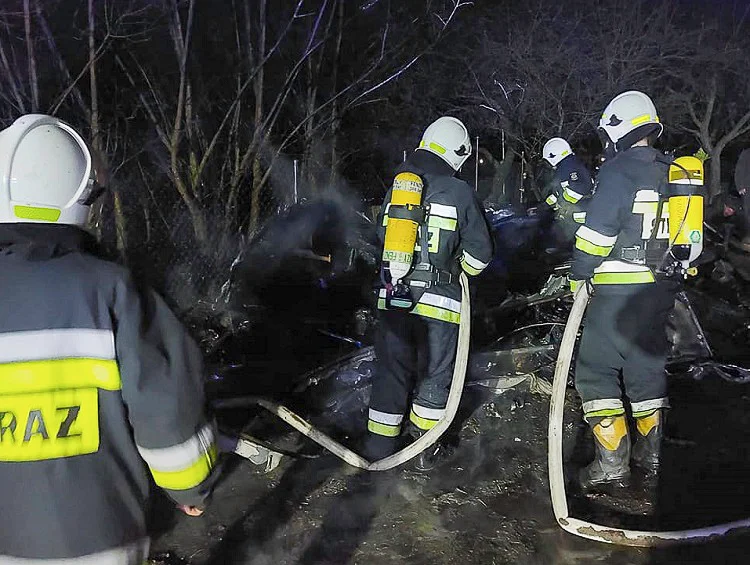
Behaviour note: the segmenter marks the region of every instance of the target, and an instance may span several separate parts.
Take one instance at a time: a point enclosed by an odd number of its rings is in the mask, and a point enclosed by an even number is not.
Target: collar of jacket
[[[407,160],[399,165],[396,170],[396,174],[403,172],[412,172],[421,176],[425,174],[430,174],[438,176],[454,176],[455,172],[452,167],[436,155],[425,150],[415,150],[407,159]]]
[[[0,255],[17,254],[31,260],[44,260],[74,252],[83,252],[92,246],[93,237],[78,227],[66,225],[27,223],[2,223],[0,227]]]
[[[650,146],[633,146],[620,154],[636,159],[649,162],[657,161],[662,154],[660,151]]]

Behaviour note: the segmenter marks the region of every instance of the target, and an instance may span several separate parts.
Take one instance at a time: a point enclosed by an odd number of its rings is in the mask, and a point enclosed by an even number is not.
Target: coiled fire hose
[[[645,531],[631,530],[589,522],[569,516],[563,469],[562,430],[566,385],[576,339],[589,299],[589,293],[586,285],[581,285],[575,294],[575,299],[563,335],[555,370],[549,416],[548,455],[548,466],[551,500],[556,521],[564,530],[577,536],[607,543],[630,546],[649,547],[704,541],[743,529],[750,528],[750,518],[696,529],[676,531]]]
[[[385,471],[407,462],[434,444],[443,434],[451,424],[457,412],[463,391],[469,352],[471,311],[467,276],[462,272],[459,279],[462,293],[461,310],[456,359],[444,417],[431,429],[415,441],[403,449],[379,461],[370,462],[355,452],[336,441],[284,406],[269,400],[253,397],[230,399],[231,407],[237,407],[243,403],[259,405],[280,418],[301,433],[350,465],[370,471]],[[213,404],[218,408],[222,408],[223,402]]]

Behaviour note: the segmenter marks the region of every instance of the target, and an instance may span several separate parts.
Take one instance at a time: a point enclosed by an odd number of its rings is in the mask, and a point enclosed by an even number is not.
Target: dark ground
[[[554,523],[547,480],[547,397],[522,386],[499,395],[474,385],[464,395],[453,455],[427,476],[405,469],[375,474],[369,481],[332,456],[328,456],[268,415],[245,411],[222,414],[220,421],[234,427],[244,426],[257,436],[282,447],[320,456],[313,458],[284,459],[280,467],[267,474],[238,457],[227,460],[223,479],[205,516],[191,519],[177,512],[167,500],[158,497],[153,514],[153,563],[207,565],[232,564],[516,564],[634,564],[743,563],[750,548],[750,533],[705,544],[664,549],[633,549],[588,541],[564,532]],[[692,371],[678,370],[670,378],[670,396],[673,406],[668,418],[663,470],[656,490],[648,492],[639,481],[620,495],[583,496],[569,489],[568,495],[572,516],[635,529],[678,529],[700,527],[743,518],[750,514],[750,451],[746,448],[750,411],[750,385],[724,380],[709,368],[698,381],[695,366]],[[266,287],[275,291],[257,295],[267,311],[260,331],[240,332],[224,345],[216,362],[238,366],[220,370],[208,386],[210,395],[266,394],[280,399],[347,443],[363,426],[370,369],[324,381],[300,393],[292,393],[303,372],[352,349],[351,345],[320,333],[327,328],[345,334],[346,319],[332,320],[361,297],[362,288],[320,284],[325,293],[312,290],[317,274],[310,275],[306,287],[276,292],[276,287],[301,272],[295,267]],[[718,361],[750,367],[750,304],[746,284],[739,279],[719,283],[706,273],[692,284],[688,294]],[[501,329],[542,321],[562,321],[558,304],[527,310],[519,316],[491,315],[487,300],[523,290],[483,284],[475,294],[475,345],[488,345]],[[581,419],[579,402],[573,388],[567,390],[565,437],[566,472],[570,475],[591,459],[591,436]],[[506,276],[511,262],[493,262],[496,277]],[[533,257],[520,272],[526,273],[540,261]]]
[[[743,562],[750,545],[750,534],[704,545],[658,550],[622,548],[576,538],[556,526],[550,506],[546,466],[547,398],[522,391],[509,391],[496,397],[471,391],[464,399],[469,406],[480,405],[461,428],[459,445],[452,457],[428,476],[404,470],[377,475],[370,485],[335,458],[285,460],[279,468],[264,476],[248,463],[233,461],[205,516],[197,519],[174,515],[170,531],[154,539],[154,552],[169,556],[164,563],[225,564],[409,563],[414,564],[503,563],[554,564],[632,564],[725,563]],[[750,387],[709,377],[701,381],[675,376],[670,381],[674,406],[669,419],[664,469],[658,490],[650,505],[644,490],[634,486],[620,498],[604,495],[588,498],[568,493],[573,516],[644,529],[673,529],[702,526],[746,517],[750,503],[750,456],[744,446],[750,415]],[[566,406],[566,457],[570,471],[586,462],[589,440],[575,393],[570,389]]]

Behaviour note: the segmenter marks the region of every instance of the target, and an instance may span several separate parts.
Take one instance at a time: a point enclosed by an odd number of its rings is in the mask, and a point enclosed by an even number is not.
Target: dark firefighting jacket
[[[584,164],[575,154],[571,154],[558,163],[555,169],[549,192],[545,200],[548,205],[556,209],[561,207],[570,210],[570,215],[575,222],[580,224],[585,222],[587,204],[592,192],[593,186],[590,173]]]
[[[571,280],[591,279],[594,284],[601,285],[643,284],[655,282],[654,273],[646,263],[645,248],[653,233],[655,242],[669,241],[668,212],[663,208],[659,225],[655,227],[659,200],[659,193],[666,182],[669,164],[664,161],[660,152],[650,147],[638,146],[617,154],[603,164],[598,175],[595,193],[589,205],[585,224],[576,231],[576,247],[570,275]]]
[[[75,227],[32,224],[0,224],[0,466],[0,506],[4,520],[0,532],[0,564],[4,557],[57,560],[107,552],[101,563],[120,563],[124,554],[147,546],[144,510],[149,490],[149,476],[179,504],[200,505],[209,491],[216,452],[214,426],[205,418],[201,353],[161,298],[152,292],[139,292],[127,270],[83,251],[85,233]]]
[[[411,313],[426,317],[453,323],[460,323],[461,293],[458,277],[462,269],[469,275],[479,275],[492,259],[493,246],[485,216],[473,190],[467,183],[455,177],[453,169],[439,157],[423,150],[416,150],[407,160],[397,168],[396,174],[407,171],[419,175],[424,182],[422,204],[429,207],[426,223],[429,262],[435,269],[452,274],[452,282],[437,284],[421,292],[420,299]],[[388,189],[378,221],[378,234],[381,246],[384,242],[392,190]],[[415,248],[415,262],[419,261],[421,253],[422,231],[420,227]],[[385,309],[386,288],[380,288],[379,293],[378,308]]]

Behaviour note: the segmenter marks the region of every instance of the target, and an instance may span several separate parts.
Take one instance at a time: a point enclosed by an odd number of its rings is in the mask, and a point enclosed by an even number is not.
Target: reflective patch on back
[[[658,209],[659,195],[657,191],[650,189],[644,189],[637,191],[631,213],[642,215],[642,222],[641,239],[646,240],[650,239],[656,221],[656,217]],[[662,206],[661,215],[656,235],[656,239],[669,239],[669,203],[665,201]]]
[[[0,461],[35,461],[88,454],[97,452],[99,445],[98,390],[93,388],[21,394],[0,395]]]

